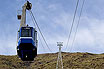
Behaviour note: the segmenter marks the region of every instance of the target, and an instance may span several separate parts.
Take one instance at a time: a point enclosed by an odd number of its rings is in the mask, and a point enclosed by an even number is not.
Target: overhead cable
[[[80,13],[78,21],[75,32],[74,37],[72,43],[70,50],[71,53],[72,48],[74,44],[74,43],[77,33],[80,22],[80,20],[82,13],[85,1],[86,0],[83,0],[83,1]]]
[[[41,45],[44,50],[43,50],[45,53],[45,47],[44,47],[41,39],[39,35],[38,35]],[[32,16],[30,12],[30,15],[32,19],[35,29],[36,29],[36,25],[35,24]]]
[[[69,33],[67,42],[65,50],[67,50],[68,45],[71,35],[72,32],[75,19],[77,10],[79,4],[79,0],[77,0],[77,2],[74,14],[72,23],[71,24],[70,32]]]
[[[33,16],[34,22],[33,22],[35,26],[35,23],[37,27],[44,41],[50,52],[52,52],[52,51],[49,47],[41,31],[36,20],[36,19],[31,10],[29,10],[31,15]]]
[[[40,42],[44,52],[46,51],[41,39],[39,35],[38,35]]]

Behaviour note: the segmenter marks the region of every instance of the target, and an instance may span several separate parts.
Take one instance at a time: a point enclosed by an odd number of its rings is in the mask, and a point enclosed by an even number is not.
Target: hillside
[[[53,54],[39,54],[35,59],[33,62],[24,62],[20,60],[17,56],[8,56],[0,55],[0,69],[54,69],[56,68],[57,54],[57,53]],[[63,57],[64,69],[104,69],[104,54],[99,54],[83,53],[62,53]]]

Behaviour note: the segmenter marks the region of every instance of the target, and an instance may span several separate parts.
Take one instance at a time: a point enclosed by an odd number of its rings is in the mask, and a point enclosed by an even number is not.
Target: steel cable
[[[80,20],[82,13],[85,1],[86,0],[83,0],[83,1],[80,13],[78,21],[76,28],[76,30],[74,36],[72,43],[70,50],[71,53],[72,48],[74,44],[74,43],[77,33],[80,22]]]
[[[79,4],[79,0],[77,0],[77,2],[74,14],[73,20],[71,24],[71,28],[69,33],[67,42],[65,50],[67,50],[68,45],[71,35],[72,32],[75,19],[77,10]]]
[[[31,10],[29,10],[31,15],[33,16],[34,22],[33,22],[35,26],[35,23],[37,27],[44,41],[50,52],[52,52],[52,51],[49,47],[41,31],[36,20],[36,19]]]

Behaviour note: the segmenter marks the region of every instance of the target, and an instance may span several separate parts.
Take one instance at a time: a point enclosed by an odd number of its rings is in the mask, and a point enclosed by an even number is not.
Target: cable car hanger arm
[[[32,4],[28,1],[23,5],[22,10],[22,14],[21,19],[20,28],[23,27],[27,26],[26,25],[26,10],[31,10]]]

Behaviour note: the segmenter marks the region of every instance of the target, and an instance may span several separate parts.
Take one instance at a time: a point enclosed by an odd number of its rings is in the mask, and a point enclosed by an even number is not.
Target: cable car
[[[28,0],[27,3],[24,4],[22,8],[23,8],[22,11],[22,15],[17,15],[18,19],[21,20],[20,27],[18,33],[18,37],[17,42],[18,40],[17,51],[17,55],[24,61],[33,61],[34,59],[37,55],[37,32],[35,28],[31,27],[27,26],[29,25],[26,26],[26,10],[31,10],[32,5],[31,2],[30,4]]]
[[[34,59],[37,55],[37,30],[36,32],[35,28],[31,27],[26,26],[28,27],[21,27],[19,31],[18,32],[18,41],[17,52],[19,57],[24,61],[33,61]]]

